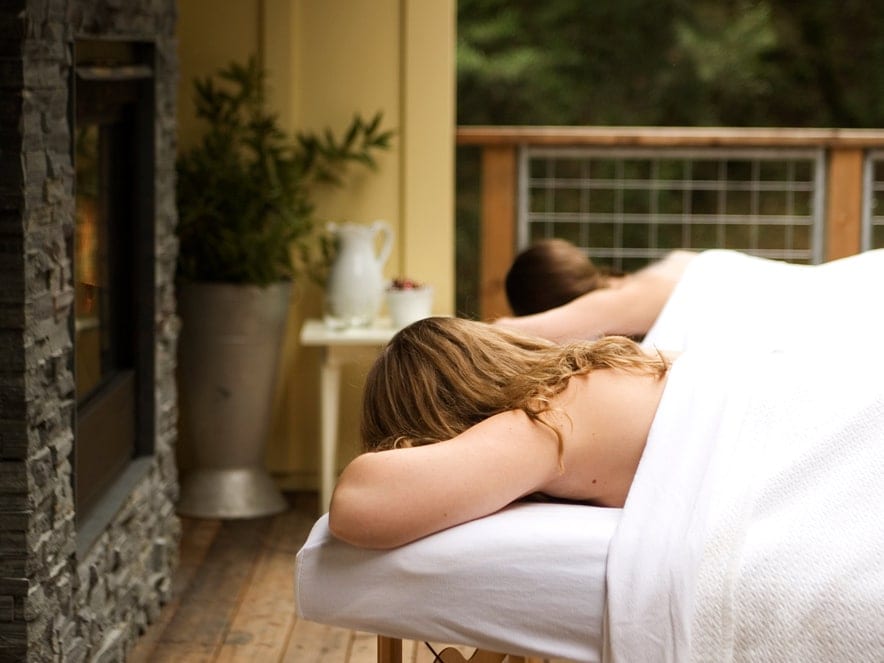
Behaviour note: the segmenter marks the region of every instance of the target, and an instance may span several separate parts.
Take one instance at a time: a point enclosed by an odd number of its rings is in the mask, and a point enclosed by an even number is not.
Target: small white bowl
[[[401,289],[387,288],[386,293],[386,301],[389,313],[394,327],[401,328],[423,318],[429,317],[432,313],[433,295],[433,287],[424,285],[416,288]]]

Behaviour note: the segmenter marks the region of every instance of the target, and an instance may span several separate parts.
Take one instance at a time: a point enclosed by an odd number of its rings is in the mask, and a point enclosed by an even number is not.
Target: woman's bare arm
[[[541,313],[526,316],[499,318],[495,323],[522,333],[538,336],[558,342],[593,339],[610,334],[639,336],[647,333],[662,310],[674,286],[660,279],[641,277],[637,274],[629,277],[621,286],[595,290],[579,297],[564,305]]]
[[[454,439],[424,446],[363,454],[355,459],[346,467],[337,484],[330,507],[329,526],[335,536],[354,545],[370,548],[392,548],[455,525],[493,513],[519,498],[539,490],[559,474],[556,438],[548,428],[531,422],[522,411],[511,411],[496,415],[476,425]]]

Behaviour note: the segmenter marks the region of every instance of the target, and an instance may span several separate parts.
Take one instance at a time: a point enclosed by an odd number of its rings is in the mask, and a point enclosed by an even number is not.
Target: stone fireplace
[[[176,253],[174,188],[176,52],[174,0],[11,0],[0,4],[0,661],[120,661],[169,595],[180,527],[173,511],[178,489],[174,457],[177,411],[173,364],[178,331],[173,284]],[[87,190],[99,173],[92,197]],[[105,216],[106,227],[94,223]]]

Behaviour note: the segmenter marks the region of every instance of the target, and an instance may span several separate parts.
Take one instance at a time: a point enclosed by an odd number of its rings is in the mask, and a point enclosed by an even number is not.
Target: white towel
[[[333,538],[327,527],[327,515],[318,520],[296,559],[296,606],[299,617],[337,626],[405,638],[478,646],[488,650],[590,663],[600,662],[606,561],[609,542],[619,519],[620,510],[555,503],[516,503],[490,516],[459,525],[389,551],[359,549]]]
[[[822,348],[804,366],[786,362],[771,375],[744,428],[738,446],[723,460],[709,521],[711,526],[698,576],[698,600],[693,632],[693,661],[831,661],[882,663],[884,654],[884,360],[846,355],[829,358]],[[830,360],[860,364],[853,367],[826,367]]]
[[[800,265],[759,258],[728,250],[710,250],[702,253],[692,260],[644,341],[645,346],[668,350],[744,347],[772,350],[814,345],[847,334],[865,334],[871,330],[884,331],[884,308],[881,304],[881,288],[884,284],[884,250],[872,251],[816,266]]]
[[[884,485],[884,359],[844,354],[843,345],[807,353],[775,353],[757,358],[733,354],[730,359],[689,352],[675,362],[642,459],[608,554],[607,661],[884,661]]]

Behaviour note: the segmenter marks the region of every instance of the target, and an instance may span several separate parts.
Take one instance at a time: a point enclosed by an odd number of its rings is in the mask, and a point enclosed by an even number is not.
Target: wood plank
[[[479,298],[480,317],[484,320],[491,320],[510,313],[504,286],[505,276],[515,256],[516,239],[515,234],[517,224],[515,202],[517,198],[517,168],[516,147],[487,147],[482,150],[480,277]]]
[[[301,619],[297,619],[282,658],[282,663],[346,663],[346,655],[350,639],[350,632],[345,629],[337,628]]]
[[[154,650],[151,658],[149,659],[151,663],[177,663],[181,662],[192,663],[212,663],[214,660],[214,652],[198,642],[180,642],[173,645],[169,643],[161,643]]]
[[[861,246],[863,168],[864,154],[862,149],[838,149],[831,152],[829,158],[826,204],[826,260],[832,260],[859,253]]]
[[[272,523],[272,518],[224,521],[204,561],[195,575],[189,589],[159,640],[154,651],[154,661],[172,660],[187,663],[194,661],[212,661],[225,637],[237,606],[246,590],[253,574],[264,535]]]
[[[348,645],[346,663],[377,663],[378,658],[377,647],[377,638],[374,634],[357,631],[351,631]]]
[[[457,128],[456,139],[457,145],[506,146],[530,145],[535,146],[598,146],[687,147],[762,147],[815,148],[819,147],[842,148],[850,147],[867,149],[884,147],[884,131],[878,129],[737,128],[729,127],[609,127],[587,126],[463,126]]]
[[[215,659],[218,663],[265,661],[276,661],[282,656],[295,622],[294,583],[295,554],[305,540],[314,520],[293,508],[273,518],[272,525],[264,537],[254,572],[231,621],[223,642]]]
[[[217,520],[201,520],[182,517],[182,533],[179,548],[179,563],[173,579],[170,601],[164,607],[158,618],[139,639],[132,651],[127,657],[127,663],[150,663],[155,660],[154,651],[157,644],[166,628],[171,621],[200,566],[204,560],[222,524]]]
[[[406,645],[401,639],[384,636],[376,636],[376,659],[377,663],[411,663],[411,659],[404,653]]]

